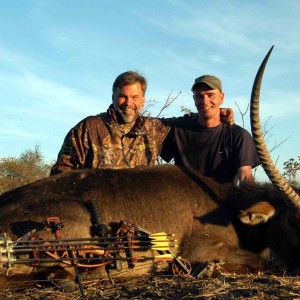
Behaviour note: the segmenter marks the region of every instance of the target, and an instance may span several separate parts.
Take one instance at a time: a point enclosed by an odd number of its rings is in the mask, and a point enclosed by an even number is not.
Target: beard
[[[140,115],[141,111],[141,109],[138,109],[134,106],[124,106],[123,105],[116,107],[115,110],[117,113],[122,124],[133,124]]]

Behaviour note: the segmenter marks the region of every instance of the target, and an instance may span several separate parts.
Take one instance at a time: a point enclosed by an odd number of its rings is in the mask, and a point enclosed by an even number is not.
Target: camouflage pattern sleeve
[[[169,127],[175,126],[180,124],[182,122],[187,121],[185,120],[192,118],[196,118],[194,117],[198,115],[195,113],[191,113],[187,114],[183,114],[185,115],[179,117],[161,118],[159,119],[162,123],[164,126]]]
[[[84,163],[86,158],[87,143],[87,136],[85,128],[85,123],[86,122],[82,121],[69,131],[69,132],[65,138],[61,149],[58,155],[57,161],[51,169],[50,175],[54,175],[60,173],[74,169],[80,169],[84,167]]]

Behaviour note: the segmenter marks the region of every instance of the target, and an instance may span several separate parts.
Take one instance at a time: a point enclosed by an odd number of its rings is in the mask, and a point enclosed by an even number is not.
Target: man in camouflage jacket
[[[146,79],[142,76],[135,72],[129,71],[118,76],[113,85],[113,93],[112,97],[113,103],[106,112],[95,116],[90,116],[78,123],[75,127],[70,130],[65,139],[62,147],[58,155],[57,161],[51,170],[51,175],[74,169],[91,168],[95,169],[104,168],[111,168],[115,169],[130,168],[140,165],[150,166],[154,165],[160,151],[162,143],[170,128],[166,122],[164,125],[160,119],[148,117],[143,117],[140,113],[144,104],[146,90],[147,86]]]

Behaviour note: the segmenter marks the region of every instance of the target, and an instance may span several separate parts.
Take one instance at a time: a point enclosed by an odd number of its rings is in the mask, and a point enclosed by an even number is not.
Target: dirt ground
[[[87,300],[110,299],[211,299],[300,299],[300,276],[293,277],[287,276],[263,275],[221,275],[213,278],[199,279],[191,277],[184,278],[180,277],[162,276],[155,275],[136,278],[129,278],[125,281],[116,281],[113,285],[106,280],[99,282],[98,280],[83,283],[84,291]],[[2,290],[0,294],[0,299],[12,299],[17,300],[30,299],[35,300],[70,299],[82,299],[80,290],[73,292],[62,292],[53,286],[49,287],[43,287],[39,284],[32,288],[20,290],[16,290],[14,285],[10,289]]]

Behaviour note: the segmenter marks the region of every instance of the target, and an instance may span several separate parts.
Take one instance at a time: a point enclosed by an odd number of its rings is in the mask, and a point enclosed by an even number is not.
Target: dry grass
[[[219,277],[203,279],[160,276],[148,276],[137,278],[131,278],[124,281],[116,281],[114,285],[106,281],[93,281],[84,283],[84,290],[86,294],[86,299],[92,300],[101,299],[204,299],[300,299],[300,277],[293,277],[269,275],[220,275]],[[60,291],[54,287],[45,287],[37,286],[29,289],[18,290],[10,288],[2,291],[0,295],[0,299],[12,299],[17,300],[30,299],[35,300],[70,299],[81,299],[81,295],[79,290],[67,293]]]

